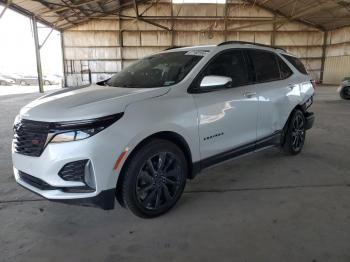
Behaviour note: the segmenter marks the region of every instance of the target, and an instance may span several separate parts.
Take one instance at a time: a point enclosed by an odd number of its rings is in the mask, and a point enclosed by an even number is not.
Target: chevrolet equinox
[[[115,200],[139,217],[155,217],[167,212],[179,199],[183,192],[187,179],[192,179],[203,169],[223,161],[245,154],[278,145],[286,154],[295,155],[301,152],[305,141],[306,130],[313,126],[314,114],[307,111],[313,100],[314,89],[306,70],[298,58],[281,49],[247,42],[232,41],[213,46],[200,46],[169,49],[142,59],[106,80],[90,86],[65,89],[44,96],[35,100],[22,108],[14,123],[14,136],[12,146],[13,169],[16,181],[22,186],[52,201],[101,207],[106,210],[114,208]]]

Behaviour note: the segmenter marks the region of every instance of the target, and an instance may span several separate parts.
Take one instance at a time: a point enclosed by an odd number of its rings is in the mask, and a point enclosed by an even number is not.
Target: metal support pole
[[[228,23],[227,18],[229,14],[228,0],[226,0],[224,10],[224,41],[227,41],[227,39],[228,31],[227,33]]]
[[[33,16],[31,20],[32,22],[34,37],[35,46],[36,58],[37,70],[39,86],[39,92],[42,93],[44,92],[43,86],[42,71],[41,63],[40,50],[39,40],[37,24],[36,18]]]
[[[66,87],[67,85],[67,77],[66,64],[65,47],[64,40],[63,31],[60,32],[61,47],[62,57],[63,73],[63,84],[62,82],[63,86],[61,87]]]
[[[272,30],[271,39],[271,46],[275,46],[276,33],[277,29],[277,22],[276,24],[277,17],[278,16],[274,15],[273,32]]]
[[[7,0],[6,4],[3,9],[1,13],[0,14],[0,20],[2,17],[3,16],[10,5],[11,4],[11,0]]]
[[[171,20],[171,47],[174,47],[175,43],[175,34],[174,29],[175,25],[174,16],[173,4],[173,0],[171,0],[170,2]]]
[[[8,7],[6,5],[0,14],[0,20],[2,17],[5,13]]]
[[[324,35],[322,50],[322,55],[321,64],[320,81],[320,83],[323,83],[324,73],[325,62],[326,52],[327,44],[328,32],[326,31],[325,30]]]
[[[52,33],[54,29],[52,28],[48,35],[46,37],[41,45],[39,45],[39,49],[41,49],[45,44],[48,39]]]

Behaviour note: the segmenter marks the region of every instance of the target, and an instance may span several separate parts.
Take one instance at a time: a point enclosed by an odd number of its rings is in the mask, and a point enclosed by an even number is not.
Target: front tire
[[[285,132],[284,144],[282,146],[283,151],[287,154],[290,155],[295,155],[300,153],[304,145],[306,132],[305,130],[306,124],[306,120],[304,115],[302,111],[296,108],[293,112],[291,117],[286,127]]]
[[[122,185],[122,193],[123,199],[127,207],[137,216],[145,218],[152,218],[164,214],[173,207],[182,195],[186,182],[188,169],[187,162],[183,153],[176,145],[168,141],[160,139],[156,139],[149,142],[144,145],[128,160],[124,175],[124,179]]]

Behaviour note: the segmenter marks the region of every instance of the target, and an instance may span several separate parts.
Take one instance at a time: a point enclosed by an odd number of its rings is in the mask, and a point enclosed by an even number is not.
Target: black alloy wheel
[[[136,189],[137,199],[144,208],[150,210],[155,210],[165,206],[174,199],[180,190],[181,172],[182,172],[179,161],[176,158],[171,152],[161,152],[149,158],[144,164],[137,177],[137,187]]]
[[[298,109],[295,109],[292,114],[290,119],[285,129],[284,130],[284,142],[282,146],[284,152],[290,155],[295,155],[300,153],[304,145],[306,133],[305,126],[306,128],[306,120],[304,115],[302,111]]]
[[[186,182],[188,170],[187,161],[181,149],[176,145],[169,141],[161,139],[155,139],[146,143],[135,151],[128,159],[126,165],[124,172],[123,170],[121,187],[116,190],[121,190],[122,198],[122,202],[136,215],[140,217],[147,218],[155,217],[165,213],[174,206],[181,196],[183,192]]]
[[[305,137],[305,127],[304,118],[301,114],[297,114],[294,119],[292,125],[292,147],[294,151],[300,151],[303,146]]]

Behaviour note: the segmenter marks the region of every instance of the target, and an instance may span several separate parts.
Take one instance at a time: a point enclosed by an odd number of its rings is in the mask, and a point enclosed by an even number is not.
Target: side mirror
[[[200,88],[204,90],[212,90],[216,89],[225,88],[231,87],[232,82],[232,78],[223,76],[209,75],[210,76],[205,76],[202,80],[200,84]]]

